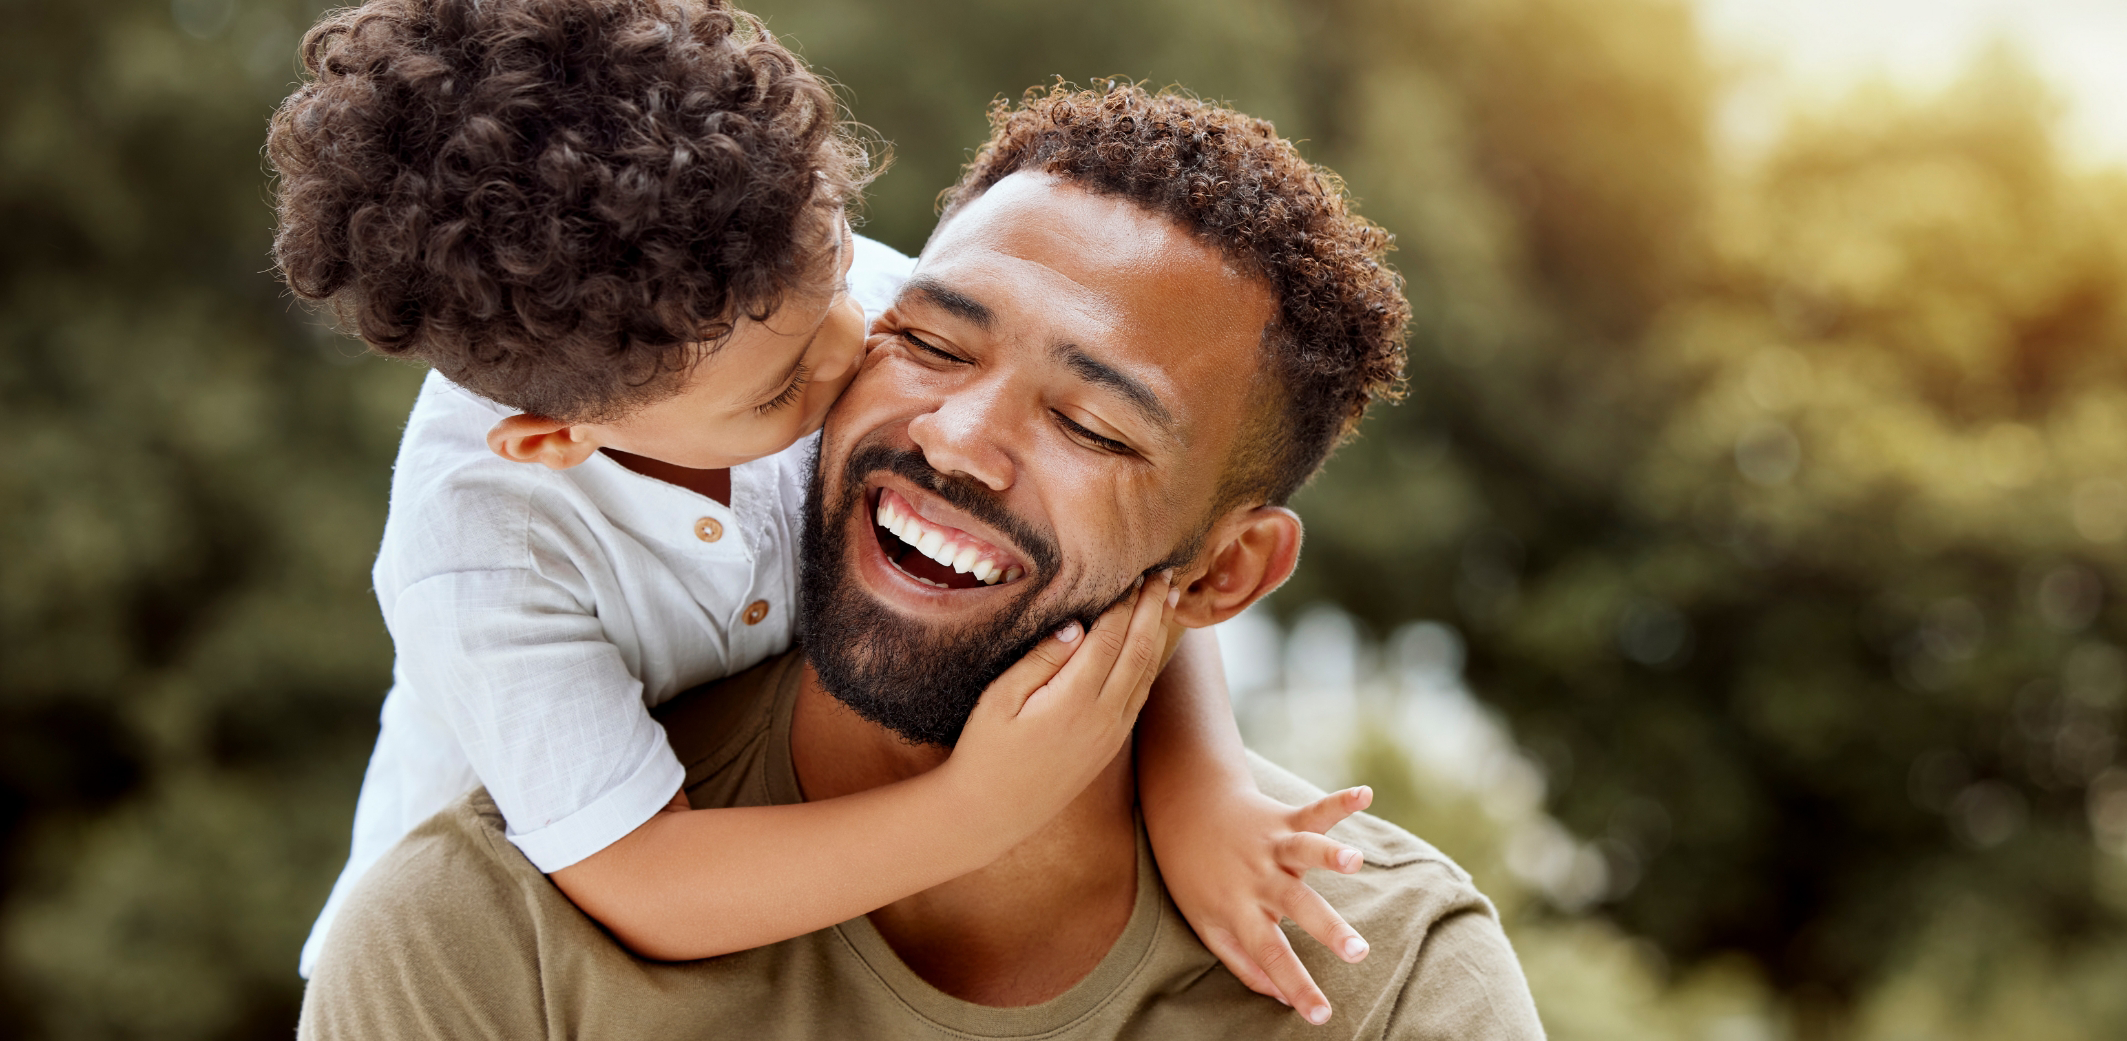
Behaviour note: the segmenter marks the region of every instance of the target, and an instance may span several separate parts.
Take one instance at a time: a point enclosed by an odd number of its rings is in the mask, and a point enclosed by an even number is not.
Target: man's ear
[[[1176,608],[1176,621],[1185,627],[1204,627],[1229,619],[1281,585],[1296,567],[1303,531],[1301,521],[1293,511],[1280,506],[1262,506],[1239,512],[1215,526],[1202,573],[1188,583]]]
[[[563,470],[582,463],[599,447],[599,439],[585,425],[572,425],[529,414],[519,414],[501,420],[487,433],[487,444],[498,456],[513,462],[541,464],[556,470]]]

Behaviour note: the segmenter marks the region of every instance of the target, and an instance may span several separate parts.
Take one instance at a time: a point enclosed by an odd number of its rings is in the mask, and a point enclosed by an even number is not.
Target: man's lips
[[[928,586],[952,589],[966,589],[1014,582],[1025,576],[1025,568],[1012,553],[965,531],[924,517],[908,499],[889,488],[880,488],[873,504],[875,531],[886,559],[903,573]]]

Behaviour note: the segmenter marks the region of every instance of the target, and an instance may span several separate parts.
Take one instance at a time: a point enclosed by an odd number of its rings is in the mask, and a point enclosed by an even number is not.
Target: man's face
[[[1088,623],[1151,569],[1191,564],[1209,527],[1220,476],[1245,423],[1261,338],[1274,309],[1270,291],[1174,224],[1122,198],[1095,195],[1047,176],[1022,173],[1006,178],[939,227],[897,301],[874,325],[863,370],[828,418],[807,513],[799,624],[824,687],[868,717],[916,741],[950,746],[984,687],[1046,634],[1072,619]]]

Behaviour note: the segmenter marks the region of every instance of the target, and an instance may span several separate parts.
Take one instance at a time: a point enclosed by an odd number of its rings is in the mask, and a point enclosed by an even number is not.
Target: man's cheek
[[[1085,543],[1080,549],[1086,559],[1119,574],[1135,575],[1163,558],[1175,541],[1166,522],[1171,513],[1160,504],[1148,504],[1146,498],[1126,483],[1107,485],[1112,491],[1104,495],[1089,492],[1081,501],[1101,503],[1105,507],[1098,515],[1085,517]]]
[[[943,394],[937,383],[938,374],[908,360],[897,345],[873,350],[865,356],[859,371],[836,404],[833,414],[839,421],[862,427],[861,436],[934,409]]]

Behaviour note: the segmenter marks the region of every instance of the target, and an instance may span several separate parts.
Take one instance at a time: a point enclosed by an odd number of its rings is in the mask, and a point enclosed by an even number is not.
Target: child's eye
[[[801,363],[793,372],[790,383],[774,398],[757,406],[757,413],[763,415],[776,411],[787,406],[796,401],[809,381],[809,367]]]

